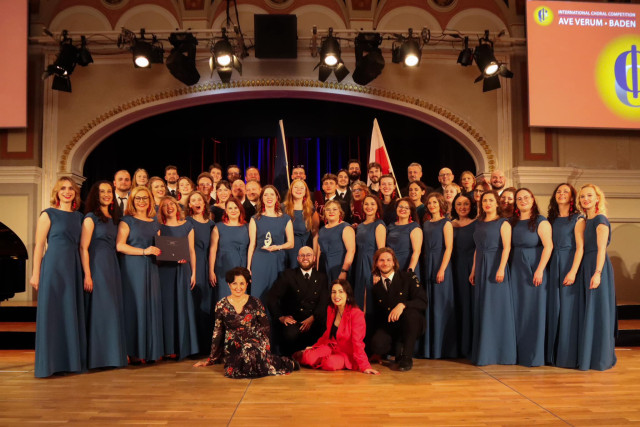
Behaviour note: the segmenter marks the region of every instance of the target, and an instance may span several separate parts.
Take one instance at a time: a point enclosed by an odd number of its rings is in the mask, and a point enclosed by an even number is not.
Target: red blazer
[[[365,346],[364,341],[366,330],[365,315],[358,307],[346,305],[335,339],[330,337],[330,333],[337,311],[333,304],[330,304],[327,310],[327,327],[324,334],[313,347],[315,348],[325,345],[332,347],[333,353],[340,354],[345,357],[345,365],[347,369],[355,369],[362,371],[371,368],[368,358],[365,352]]]

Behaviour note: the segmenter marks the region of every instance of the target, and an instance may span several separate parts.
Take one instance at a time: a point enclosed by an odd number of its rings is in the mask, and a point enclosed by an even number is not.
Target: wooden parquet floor
[[[342,426],[473,425],[477,426],[518,425],[570,425],[583,426],[640,424],[640,348],[618,348],[618,365],[611,370],[582,372],[551,367],[529,368],[514,366],[475,367],[464,361],[416,360],[412,371],[403,374],[381,366],[382,376],[369,376],[350,371],[324,372],[304,369],[291,375],[250,380],[233,380],[223,377],[221,364],[208,368],[192,368],[193,361],[162,362],[152,365],[38,379],[33,377],[33,351],[0,351],[0,426],[17,426],[37,424],[110,425],[114,424],[202,426]]]

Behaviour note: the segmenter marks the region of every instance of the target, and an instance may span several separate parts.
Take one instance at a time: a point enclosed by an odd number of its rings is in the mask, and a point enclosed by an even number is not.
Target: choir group
[[[614,273],[606,251],[611,235],[604,194],[596,185],[586,184],[577,191],[568,183],[559,184],[550,198],[547,218],[540,214],[534,193],[525,188],[506,188],[504,174],[495,170],[490,181],[479,180],[469,171],[463,172],[458,186],[450,169],[444,167],[437,176],[441,186],[434,190],[421,182],[421,166],[413,162],[408,169],[409,185],[399,198],[395,177],[381,174],[381,165],[372,162],[367,169],[370,186],[360,180],[360,162],[351,160],[347,169],[323,175],[321,189],[310,192],[303,165],[293,166],[289,190],[282,196],[273,185],[260,186],[260,170],[250,166],[242,179],[238,166],[228,166],[225,180],[217,163],[195,180],[179,176],[176,166],[167,166],[164,177],[149,177],[145,170],[115,172],[114,181],[94,182],[83,204],[76,184],[68,177],[60,177],[52,191],[51,206],[38,217],[31,284],[38,292],[35,377],[107,367],[117,367],[210,354],[216,303],[233,293],[227,272],[238,266],[248,268],[248,292],[259,301],[266,302],[270,289],[286,268],[298,268],[300,249],[309,246],[329,284],[344,279],[353,285],[354,303],[364,312],[368,332],[375,303],[374,253],[381,248],[391,248],[402,271],[412,275],[427,295],[426,327],[414,354],[427,358],[467,358],[476,365],[507,364],[605,370],[615,365],[614,338],[616,327]],[[156,261],[161,252],[154,241],[157,236],[186,237],[190,255],[179,261]]]

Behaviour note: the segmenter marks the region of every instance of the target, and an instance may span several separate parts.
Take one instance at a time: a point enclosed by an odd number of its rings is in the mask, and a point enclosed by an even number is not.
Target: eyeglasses
[[[134,201],[138,202],[147,201],[149,200],[149,197],[147,196],[136,196],[135,198],[134,196]]]
[[[359,188],[355,188],[357,189],[352,189],[352,193],[362,192],[363,190]]]
[[[208,183],[202,183],[198,184],[199,187],[203,187],[205,188],[212,187],[212,184]]]
[[[445,173],[444,174],[440,174],[437,176],[441,177],[450,176],[453,174],[451,173]]]
[[[313,253],[308,253],[306,254],[300,254],[299,253],[298,258],[312,258],[314,256]]]

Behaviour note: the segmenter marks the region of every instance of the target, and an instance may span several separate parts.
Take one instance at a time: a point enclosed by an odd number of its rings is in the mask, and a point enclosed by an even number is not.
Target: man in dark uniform
[[[328,283],[327,276],[314,268],[315,258],[313,251],[310,247],[306,246],[300,249],[297,259],[299,267],[285,270],[274,284],[267,297],[267,305],[273,319],[275,336],[280,346],[280,353],[288,356],[315,343],[324,331],[328,297]]]
[[[420,284],[415,275],[399,270],[399,264],[393,250],[389,248],[379,248],[374,255],[373,263],[375,267],[373,272],[374,332],[371,341],[371,350],[376,358],[386,355],[395,349],[395,360],[400,371],[409,371],[413,365],[412,361],[416,340],[426,331],[426,318],[427,298],[425,290]]]

